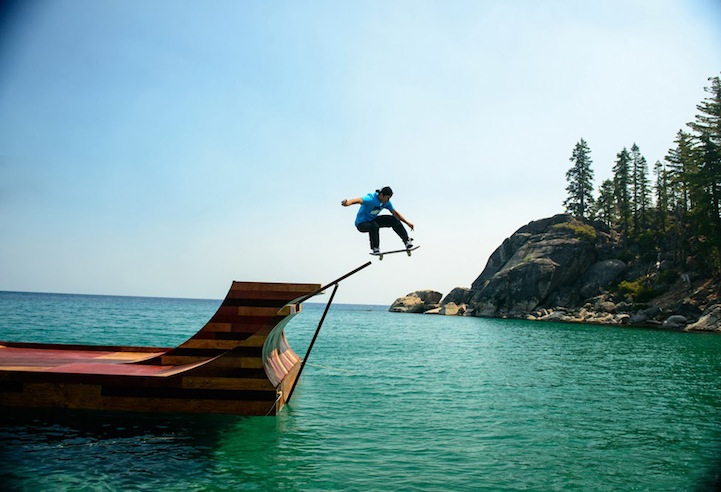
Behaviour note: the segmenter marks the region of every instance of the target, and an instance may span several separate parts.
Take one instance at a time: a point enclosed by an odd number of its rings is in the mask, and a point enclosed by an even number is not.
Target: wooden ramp
[[[50,407],[151,412],[188,412],[262,415],[277,414],[285,403],[298,375],[301,359],[289,346],[283,330],[288,321],[301,311],[301,303],[321,291],[320,284],[233,282],[227,296],[212,318],[194,336],[175,348],[73,345],[0,342],[0,406],[19,407]]]

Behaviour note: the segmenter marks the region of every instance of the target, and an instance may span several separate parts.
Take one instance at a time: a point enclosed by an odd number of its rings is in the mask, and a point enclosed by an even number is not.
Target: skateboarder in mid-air
[[[403,241],[407,250],[413,248],[413,241],[409,236],[402,222],[408,225],[413,232],[415,226],[403,217],[393,206],[390,201],[393,192],[391,188],[387,186],[373,193],[369,193],[361,198],[344,199],[341,203],[342,207],[357,204],[361,205],[355,220],[356,229],[363,233],[369,233],[371,254],[377,255],[381,254],[379,246],[380,242],[379,229],[391,227]],[[389,210],[391,214],[379,215],[383,209]]]

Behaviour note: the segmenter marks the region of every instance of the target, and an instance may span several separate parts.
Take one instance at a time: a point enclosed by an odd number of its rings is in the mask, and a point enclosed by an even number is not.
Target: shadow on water
[[[141,485],[168,490],[202,490],[203,477],[216,475],[223,452],[229,439],[235,442],[259,442],[257,435],[266,435],[264,445],[272,444],[277,424],[275,418],[211,415],[102,412],[57,409],[47,410],[4,410],[0,411],[0,482],[5,490],[61,490],[81,488],[88,490],[121,490]]]
[[[708,492],[712,491],[717,492],[721,492],[721,450],[719,450],[718,457],[714,466],[707,471],[698,485],[695,489],[695,492]]]

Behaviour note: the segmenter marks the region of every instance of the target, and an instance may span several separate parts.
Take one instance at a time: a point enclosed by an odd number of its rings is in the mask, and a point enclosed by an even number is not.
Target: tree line
[[[568,195],[563,204],[567,212],[579,218],[601,221],[618,234],[623,245],[637,257],[654,261],[660,256],[672,260],[682,268],[713,274],[721,272],[721,79],[717,76],[709,78],[710,86],[703,88],[708,95],[698,104],[695,119],[678,132],[671,148],[663,160],[655,162],[651,175],[648,163],[635,143],[629,148],[624,148],[616,155],[611,178],[604,180],[594,197],[591,150],[583,138],[575,145],[570,160],[573,164],[566,174]]]

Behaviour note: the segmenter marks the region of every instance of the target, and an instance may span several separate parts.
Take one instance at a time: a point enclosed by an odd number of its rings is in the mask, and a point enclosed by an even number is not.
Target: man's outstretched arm
[[[341,201],[341,206],[348,206],[356,204],[361,204],[362,202],[362,198],[358,197],[359,198],[345,199]]]

